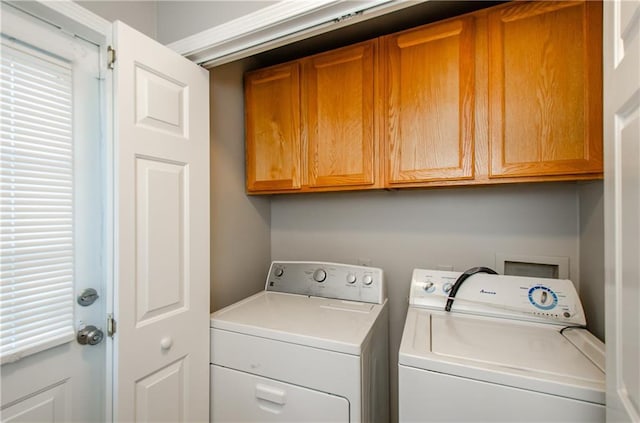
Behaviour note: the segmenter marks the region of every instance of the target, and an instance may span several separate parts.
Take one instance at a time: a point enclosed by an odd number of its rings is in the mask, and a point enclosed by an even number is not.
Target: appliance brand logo
[[[480,293],[484,294],[495,295],[496,295],[496,292],[494,291],[489,291],[482,289],[481,288]]]

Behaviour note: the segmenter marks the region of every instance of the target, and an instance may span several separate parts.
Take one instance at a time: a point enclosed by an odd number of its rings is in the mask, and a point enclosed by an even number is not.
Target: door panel
[[[117,22],[113,25],[117,59],[114,70],[116,127],[115,134],[116,166],[116,259],[115,314],[118,330],[114,338],[114,421],[206,421],[208,417],[209,257],[209,177],[208,72],[118,21]]]
[[[188,176],[184,165],[137,158],[136,163],[137,191],[139,202],[136,210],[137,242],[137,290],[136,294],[137,326],[143,325],[151,319],[157,319],[168,313],[184,311],[186,294],[190,288],[185,274],[186,242],[187,231],[183,210],[186,203],[185,195],[188,190],[186,183]]]
[[[640,301],[640,117],[640,1],[605,1],[604,6],[604,99],[605,169],[605,255],[606,282],[605,289],[607,361],[607,421],[627,422],[640,421],[640,334],[638,328]]]
[[[164,367],[136,382],[135,394],[136,412],[136,422],[154,422],[158,421],[177,422],[186,422],[188,417],[186,413],[185,404],[188,401],[184,387],[187,382],[185,369],[187,368],[188,357]]]
[[[64,422],[72,420],[70,409],[71,402],[69,396],[69,382],[62,382],[46,389],[32,396],[25,400],[13,404],[2,410],[2,421],[6,423],[55,422]]]
[[[53,60],[66,63],[71,67],[72,81],[69,94],[66,87],[60,91],[71,99],[71,116],[58,116],[62,108],[48,102],[43,97],[51,92],[37,91],[28,96],[31,104],[21,109],[20,101],[2,101],[3,139],[3,166],[5,158],[4,142],[7,128],[4,124],[14,106],[29,113],[53,126],[72,128],[72,159],[64,165],[55,157],[61,149],[55,133],[44,135],[33,127],[23,126],[27,145],[47,145],[47,152],[27,163],[33,176],[42,177],[49,189],[27,205],[32,216],[31,229],[24,239],[39,256],[32,255],[21,264],[35,269],[30,275],[34,284],[53,284],[66,274],[72,274],[73,290],[64,294],[68,299],[68,309],[73,315],[69,341],[3,365],[0,392],[2,421],[20,422],[33,421],[65,422],[74,421],[105,421],[105,342],[95,345],[79,345],[73,332],[86,325],[94,325],[105,330],[106,264],[104,260],[105,226],[104,210],[105,188],[105,154],[100,129],[103,125],[100,102],[103,78],[98,47],[61,31],[57,28],[25,14],[2,2],[2,53],[6,53],[5,42],[34,59]],[[71,203],[73,208],[71,223],[65,221],[62,226],[72,226],[71,236],[54,224],[46,227],[33,224],[43,210]],[[54,237],[40,236],[57,232],[60,239],[69,245],[71,268],[56,268],[55,254],[62,254]],[[75,300],[87,288],[95,288],[100,296],[91,306],[82,307]],[[47,314],[33,303],[24,312],[41,318]],[[30,68],[22,76],[31,83],[38,80],[36,70]],[[69,190],[72,185],[72,200],[57,198],[57,193]],[[68,167],[68,173],[63,184],[58,169]],[[2,236],[3,244],[10,236],[3,223]],[[4,213],[6,204],[3,200],[3,220],[8,216]],[[2,272],[3,283],[8,274]]]
[[[139,64],[135,64],[136,90],[136,121],[138,125],[161,131],[167,131],[186,138],[186,128],[184,120],[185,108],[185,102],[187,98],[186,88],[183,84],[172,80],[167,76],[155,73],[151,70],[145,68]]]

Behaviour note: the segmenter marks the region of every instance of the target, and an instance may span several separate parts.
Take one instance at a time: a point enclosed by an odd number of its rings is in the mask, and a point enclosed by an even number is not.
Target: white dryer
[[[469,277],[459,288],[449,312],[444,311],[452,287],[461,273],[415,269],[412,276],[409,307],[399,353],[399,422],[461,422],[543,422],[605,422],[605,399],[604,344],[583,328],[586,323],[582,306],[571,280],[563,280],[479,274]]]
[[[211,422],[388,422],[388,308],[382,269],[377,268],[318,262],[279,262],[272,263],[268,273],[265,290],[212,314],[211,321]]]

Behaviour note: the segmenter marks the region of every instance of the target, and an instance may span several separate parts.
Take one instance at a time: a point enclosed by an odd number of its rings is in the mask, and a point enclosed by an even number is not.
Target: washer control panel
[[[466,279],[457,292],[451,311],[481,315],[564,324],[585,325],[586,321],[582,305],[574,286],[570,280],[515,276],[497,275],[478,273]],[[420,269],[413,270],[409,303],[414,306],[440,310],[444,310],[450,292],[461,272],[456,272]]]
[[[382,269],[378,268],[336,263],[320,262],[280,261],[274,261],[271,265],[268,275],[265,290],[311,296],[381,304],[386,300],[386,288],[384,284]]]

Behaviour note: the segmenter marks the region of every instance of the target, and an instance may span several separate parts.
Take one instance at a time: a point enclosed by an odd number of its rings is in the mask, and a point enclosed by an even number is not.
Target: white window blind
[[[0,162],[1,226],[0,249],[0,362],[6,363],[68,341],[74,338],[73,315],[73,275],[74,271],[73,216],[72,68],[70,64],[25,46],[3,41],[1,54],[0,93]]]

